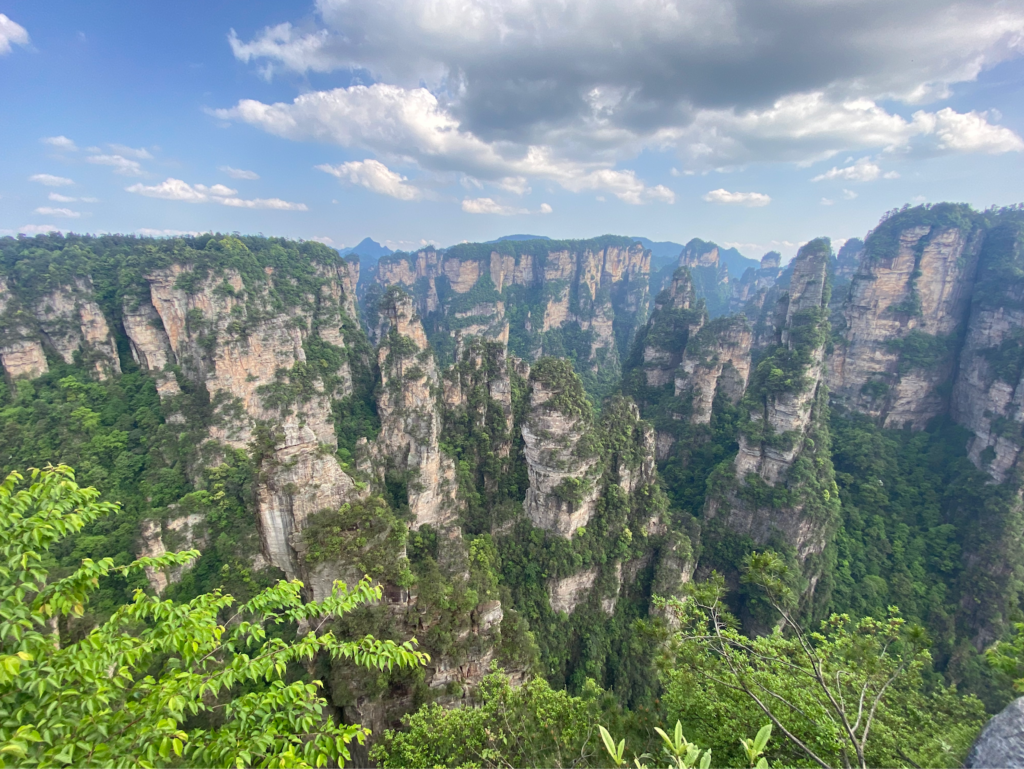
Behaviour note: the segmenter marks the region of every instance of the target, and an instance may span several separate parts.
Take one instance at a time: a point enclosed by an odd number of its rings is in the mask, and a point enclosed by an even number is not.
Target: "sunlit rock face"
[[[378,361],[381,373],[382,389],[378,405],[381,431],[372,448],[376,473],[382,478],[389,469],[405,474],[413,530],[425,524],[438,526],[449,522],[456,513],[456,475],[453,461],[440,450],[441,415],[440,400],[441,386],[436,363],[411,297],[401,291],[391,291],[382,310],[389,327],[378,348]]]
[[[830,360],[828,383],[834,399],[876,418],[883,426],[923,428],[930,419],[948,410],[949,388],[941,386],[953,376],[959,335],[967,324],[973,283],[984,235],[980,228],[968,225],[962,227],[923,225],[901,227],[887,222],[868,238],[842,309],[843,336]]]
[[[638,325],[646,319],[651,252],[625,238],[610,237],[584,241],[530,241],[495,244],[466,244],[439,251],[430,247],[413,254],[397,254],[382,258],[375,273],[378,289],[400,284],[414,296],[416,309],[427,327],[428,336],[443,334],[455,337],[458,351],[468,336],[480,336],[506,344],[518,356],[533,360],[545,354],[566,355],[566,344],[571,346],[581,364],[611,377],[616,373]]]
[[[140,367],[153,372],[159,393],[171,409],[180,389],[173,367],[185,379],[207,390],[215,414],[208,438],[229,448],[249,448],[259,433],[268,444],[260,452],[261,473],[255,496],[265,557],[292,578],[301,574],[294,544],[309,515],[323,508],[337,507],[357,492],[351,478],[342,470],[333,454],[337,446],[330,400],[351,393],[351,375],[344,355],[338,368],[309,377],[309,387],[299,397],[292,394],[296,378],[308,362],[307,347],[312,340],[344,350],[342,323],[354,321],[355,264],[343,263],[321,269],[320,294],[307,296],[286,309],[278,307],[274,297],[276,279],[271,268],[266,269],[263,280],[246,282],[233,270],[191,281],[190,265],[174,263],[144,276],[148,291],[126,300],[122,318],[133,356]],[[323,378],[330,374],[333,390],[328,393]]]
[[[838,500],[828,448],[823,358],[828,326],[826,279],[831,250],[827,240],[815,240],[803,247],[795,259],[788,293],[781,297],[773,316],[780,320],[774,330],[775,344],[767,347],[740,403],[747,420],[741,427],[738,450],[730,478],[708,495],[704,517],[719,520],[733,533],[750,537],[759,546],[780,535],[803,563],[824,550],[838,523]],[[816,568],[809,566],[808,578],[813,587]]]
[[[92,282],[87,278],[81,277],[70,279],[53,289],[40,292],[18,290],[17,286],[9,287],[6,279],[0,277],[0,360],[9,379],[34,378],[50,370],[45,351],[50,350],[55,359],[68,363],[80,362],[102,379],[121,372],[117,348],[107,320],[96,301]]]

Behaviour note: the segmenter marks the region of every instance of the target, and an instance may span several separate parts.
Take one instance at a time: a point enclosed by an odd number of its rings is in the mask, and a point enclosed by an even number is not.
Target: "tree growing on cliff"
[[[105,576],[185,564],[199,555],[195,550],[139,559],[127,566],[115,566],[112,559],[86,560],[63,579],[50,580],[47,550],[95,519],[115,512],[116,505],[99,501],[96,489],[78,487],[70,467],[32,470],[28,487],[19,473],[10,473],[0,486],[0,766],[320,766],[348,761],[351,740],[364,741],[368,731],[359,725],[336,725],[319,693],[320,683],[295,674],[320,653],[380,670],[424,664],[427,655],[415,650],[415,640],[400,645],[369,636],[350,642],[320,631],[326,622],[381,596],[366,579],[350,590],[339,582],[329,599],[303,604],[299,582],[280,582],[236,608],[232,597],[215,591],[181,604],[136,591],[134,599],[81,639],[63,646],[58,627],[62,616],[81,616],[91,593]]]
[[[706,582],[691,587],[685,601],[672,600],[664,604],[678,628],[669,642],[661,664],[666,691],[664,699],[670,719],[678,718],[702,745],[731,746],[733,734],[744,732],[766,716],[785,741],[771,753],[772,764],[830,767],[907,766],[957,766],[986,718],[983,707],[975,697],[960,697],[953,688],[924,685],[930,661],[924,630],[907,625],[893,606],[885,618],[852,619],[847,615],[833,614],[816,633],[806,630],[792,609],[795,600],[789,589],[784,561],[772,552],[751,554],[744,578],[758,587],[779,619],[774,632],[754,639],[742,635],[726,607],[723,580],[716,574]],[[742,761],[742,756],[719,750],[718,759]]]

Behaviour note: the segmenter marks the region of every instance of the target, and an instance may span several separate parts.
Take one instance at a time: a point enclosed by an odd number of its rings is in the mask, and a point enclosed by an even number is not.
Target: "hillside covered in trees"
[[[385,255],[361,282],[358,262],[318,243],[232,235],[160,239],[48,235],[0,239],[0,472],[62,464],[75,468],[75,481],[121,506],[53,543],[44,559],[52,580],[74,574],[84,559],[111,559],[88,603],[53,624],[63,646],[82,642],[130,603],[136,590],[182,604],[219,589],[245,604],[288,579],[302,581],[301,600],[330,606],[335,580],[354,585],[366,574],[377,592],[330,616],[337,639],[415,640],[424,656],[374,668],[326,650],[287,668],[281,681],[321,681],[324,717],[372,730],[367,746],[351,743],[351,761],[384,765],[610,765],[598,724],[638,754],[663,749],[655,728],[674,725],[727,766],[749,765],[738,741],[774,724],[765,754],[772,765],[958,765],[982,722],[1014,696],[1013,625],[1023,620],[1024,211],[942,204],[890,212],[873,231],[835,254],[828,239],[812,240],[783,268],[773,253],[737,280],[721,282],[717,245],[691,240],[662,288],[651,275],[651,253],[631,238],[505,241]],[[816,658],[879,696],[871,739],[846,729],[817,678]],[[789,710],[770,713],[755,703],[750,687],[771,691]],[[805,664],[798,640],[827,622]],[[293,615],[280,632],[289,643],[307,630]],[[878,689],[886,669],[897,683]],[[765,659],[793,659],[789,670]],[[196,550],[193,560],[164,555]]]

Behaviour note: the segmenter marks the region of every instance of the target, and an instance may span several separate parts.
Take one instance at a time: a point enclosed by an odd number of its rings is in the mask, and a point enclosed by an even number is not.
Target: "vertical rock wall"
[[[457,488],[454,462],[440,451],[441,416],[440,411],[441,387],[436,363],[411,297],[399,290],[390,290],[382,312],[390,327],[377,350],[383,390],[378,405],[382,431],[373,446],[375,470],[382,479],[389,468],[405,475],[413,530],[427,523],[436,527],[449,523],[455,517]]]

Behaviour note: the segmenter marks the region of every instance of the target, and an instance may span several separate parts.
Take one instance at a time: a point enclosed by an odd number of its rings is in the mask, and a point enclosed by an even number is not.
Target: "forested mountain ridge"
[[[686,583],[717,568],[731,582],[736,611],[750,630],[769,628],[772,618],[738,580],[738,565],[751,550],[770,547],[790,562],[803,612],[817,618],[831,610],[881,614],[893,603],[931,632],[936,669],[997,705],[1007,692],[976,655],[1020,616],[1022,424],[1024,420],[1024,212],[943,205],[896,212],[869,234],[862,249],[838,264],[827,240],[810,241],[784,273],[771,256],[752,274],[738,314],[713,318],[692,277],[710,251],[686,250],[670,286],[654,298],[649,291],[650,254],[629,239],[501,242],[385,256],[358,312],[358,264],[317,243],[221,235],[159,240],[115,236],[0,238],[0,356],[6,375],[0,398],[3,471],[60,461],[78,467],[80,480],[125,503],[121,517],[93,525],[55,554],[60,569],[103,555],[122,560],[194,546],[204,553],[191,569],[147,574],[151,590],[184,597],[223,585],[242,595],[280,575],[302,579],[312,599],[367,572],[384,586],[384,600],[349,619],[350,630],[403,640],[415,634],[433,658],[429,668],[374,676],[337,662],[322,671],[337,711],[378,730],[426,701],[459,702],[497,662],[519,680],[534,672],[577,693],[591,677],[630,708],[652,708],[661,684],[652,664],[658,642],[652,595],[676,596]],[[104,584],[98,614],[127,599],[131,585],[114,578]],[[73,636],[89,626],[89,616],[62,629]]]

